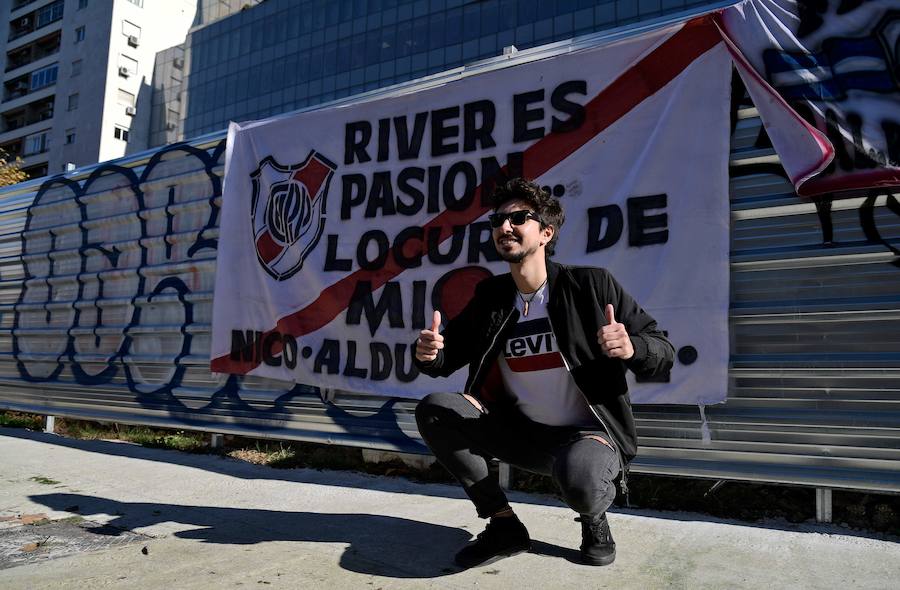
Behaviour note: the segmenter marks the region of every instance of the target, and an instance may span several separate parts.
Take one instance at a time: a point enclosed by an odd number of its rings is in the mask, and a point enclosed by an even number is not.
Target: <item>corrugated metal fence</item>
[[[36,181],[0,190],[0,408],[117,422],[192,428],[214,432],[324,442],[410,452],[427,452],[416,434],[410,402],[212,373],[207,368],[225,136],[218,134],[44,181]],[[900,493],[900,265],[889,244],[900,242],[900,218],[885,205],[887,196],[815,201],[796,198],[750,104],[736,104],[731,166],[731,361],[728,403],[704,408],[668,405],[636,406],[641,448],[634,472],[797,484]],[[544,53],[571,50],[571,42],[541,49]],[[500,61],[481,67],[504,67]],[[461,75],[459,70],[435,78]]]

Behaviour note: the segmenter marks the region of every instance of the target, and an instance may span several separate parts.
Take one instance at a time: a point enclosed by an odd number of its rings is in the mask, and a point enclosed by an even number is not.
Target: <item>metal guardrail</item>
[[[70,417],[359,446],[416,453],[428,452],[416,433],[411,402],[248,377],[211,374],[207,368],[225,135],[218,133],[49,179],[33,181],[0,190],[0,407]],[[636,405],[640,453],[633,466],[635,472],[900,493],[900,266],[886,244],[900,240],[900,219],[885,206],[886,197],[814,202],[795,196],[750,104],[739,104],[731,154],[731,357],[727,403],[702,408],[670,405]],[[351,99],[361,100],[403,91],[409,84]],[[433,82],[468,74],[460,70],[432,77]],[[860,221],[869,215],[879,239]],[[515,60],[501,59],[481,67],[501,67]]]

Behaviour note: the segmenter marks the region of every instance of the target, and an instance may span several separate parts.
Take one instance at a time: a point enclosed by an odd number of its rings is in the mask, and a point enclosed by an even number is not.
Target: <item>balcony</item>
[[[29,75],[24,75],[4,83],[3,101],[6,102],[14,100],[27,95],[30,92]]]
[[[54,114],[54,106],[55,98],[52,96],[38,100],[23,107],[12,111],[7,111],[0,116],[0,137],[4,133],[18,129],[37,123],[51,119]]]
[[[5,143],[0,143],[0,149],[6,154],[8,158],[13,159],[22,155],[24,143],[23,138],[19,138]]]
[[[46,138],[46,131],[43,138],[39,137],[28,138],[22,138],[4,143],[0,143],[0,150],[3,150],[9,159],[21,158],[21,169],[28,174],[32,178],[43,176],[47,174],[47,168],[49,157],[49,142]],[[24,153],[29,149],[34,150],[29,153]],[[29,143],[31,147],[26,147]]]
[[[49,87],[55,85],[58,75],[58,64],[53,64],[16,77],[4,82],[3,87],[3,103],[17,100]],[[7,109],[16,108],[12,105],[6,105]]]
[[[15,19],[14,21],[10,23],[10,33],[8,39],[9,43],[34,31],[36,29],[33,25],[33,19],[31,15],[27,15],[24,17]]]
[[[7,65],[5,71],[9,72],[55,54],[60,51],[61,29],[16,49],[7,52]]]
[[[17,110],[33,102],[43,98],[54,97],[56,92],[56,87],[54,85],[36,91],[2,103],[2,107],[0,109],[4,113]]]
[[[9,23],[10,31],[8,42],[11,42],[25,36],[62,19],[63,14],[64,0],[56,0],[55,2],[41,7],[31,12],[15,18]]]
[[[28,175],[30,179],[41,178],[48,175],[49,166],[47,161],[41,162],[37,159],[33,160],[37,163],[31,163],[28,158],[24,163],[22,170],[24,172]]]
[[[14,0],[11,8],[11,12],[33,3],[38,0]]]

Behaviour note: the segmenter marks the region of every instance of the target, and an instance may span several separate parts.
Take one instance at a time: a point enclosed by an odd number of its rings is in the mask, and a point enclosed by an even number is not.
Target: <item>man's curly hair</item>
[[[560,229],[565,220],[565,214],[559,200],[533,182],[523,178],[513,178],[505,183],[496,185],[490,200],[490,205],[494,211],[509,201],[516,200],[524,202],[536,213],[540,216],[542,229],[548,226],[552,226],[554,230],[553,235],[545,250],[548,256],[554,253]]]

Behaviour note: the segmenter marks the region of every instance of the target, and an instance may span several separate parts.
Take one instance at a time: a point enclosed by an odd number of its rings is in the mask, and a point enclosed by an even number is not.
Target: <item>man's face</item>
[[[507,262],[516,264],[537,253],[543,258],[544,246],[548,243],[553,231],[551,227],[545,227],[542,231],[540,222],[530,217],[522,225],[514,225],[511,219],[506,219],[499,227],[493,228],[492,235],[495,246],[501,258]],[[530,206],[520,200],[514,200],[506,203],[497,209],[495,213],[506,214],[518,211],[534,211]]]

